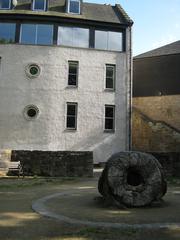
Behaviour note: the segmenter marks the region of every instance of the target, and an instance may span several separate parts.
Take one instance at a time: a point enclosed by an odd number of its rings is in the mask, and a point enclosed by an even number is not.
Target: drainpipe
[[[128,133],[129,131],[129,137],[128,150],[131,151],[132,149],[132,89],[133,85],[132,78],[133,80],[132,71],[132,63],[133,65],[132,58],[132,33],[131,28],[130,26],[129,39],[130,48],[129,51],[129,128]]]

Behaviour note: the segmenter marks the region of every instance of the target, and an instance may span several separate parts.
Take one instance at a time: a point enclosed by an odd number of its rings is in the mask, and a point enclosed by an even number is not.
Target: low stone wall
[[[163,166],[164,170],[166,176],[180,177],[180,152],[170,152],[166,153],[156,152],[148,152],[158,159],[162,166]]]
[[[20,161],[23,167],[25,175],[48,176],[53,177],[93,177],[93,152],[81,152],[59,151],[30,151],[12,150],[11,161]]]

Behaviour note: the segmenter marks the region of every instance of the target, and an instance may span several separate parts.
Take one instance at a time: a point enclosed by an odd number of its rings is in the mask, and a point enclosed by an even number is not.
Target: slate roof
[[[86,20],[102,22],[118,24],[131,25],[133,24],[133,22],[129,17],[127,14],[119,4],[117,4],[114,6],[103,4],[88,3],[84,2],[81,5],[81,14],[79,15],[74,14],[66,13],[66,1],[64,0],[49,0],[48,3],[48,10],[44,12],[38,11],[32,11],[31,8],[31,0],[18,0],[18,4],[14,9],[10,10],[1,10],[0,13],[17,14],[39,15],[49,16],[62,17],[72,18]]]
[[[158,56],[167,55],[176,54],[180,53],[180,40],[178,41],[177,41],[167,45],[161,47],[147,52],[136,56],[135,55],[134,59],[138,58],[142,58],[151,57]]]

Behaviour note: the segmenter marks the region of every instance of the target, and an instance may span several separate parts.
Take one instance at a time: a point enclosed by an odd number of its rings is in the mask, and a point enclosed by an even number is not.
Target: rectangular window
[[[35,24],[22,24],[21,26],[21,30],[20,43],[27,44],[52,45],[53,43],[53,25]]]
[[[72,27],[65,27],[59,26],[58,29],[58,39],[57,44],[59,45],[72,46],[77,47],[88,48],[89,46],[89,29],[80,28]]]
[[[115,68],[116,70],[115,65],[106,65],[106,89],[109,89],[114,90],[115,88],[115,74],[116,76]]]
[[[68,64],[69,64],[68,77],[68,85],[71,86],[77,86],[78,84],[78,62],[73,61],[69,61]]]
[[[13,43],[15,42],[15,38],[16,24],[14,23],[0,23],[0,43]]]
[[[68,11],[69,13],[80,14],[80,0],[69,0],[69,10]]]
[[[123,49],[123,41],[122,32],[116,32],[106,31],[102,31],[96,30],[95,33],[95,48],[98,49],[108,50],[117,51],[122,51]]]
[[[33,10],[41,11],[45,11],[46,9],[46,0],[34,0],[33,3]]]
[[[11,7],[11,0],[0,0],[0,9],[10,9]]]
[[[66,124],[66,128],[69,129],[76,130],[77,128],[77,103],[67,103],[67,115]]]
[[[110,131],[114,131],[115,129],[115,106],[113,105],[105,105],[105,130]]]

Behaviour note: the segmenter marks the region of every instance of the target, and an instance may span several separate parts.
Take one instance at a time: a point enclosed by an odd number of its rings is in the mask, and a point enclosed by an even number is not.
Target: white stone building
[[[12,0],[0,0],[0,149],[54,151],[93,151],[94,163],[104,162],[114,153],[124,150],[129,150],[130,144],[131,85],[131,30],[132,22],[119,4],[114,6],[85,3],[80,0],[18,0],[14,7]]]

